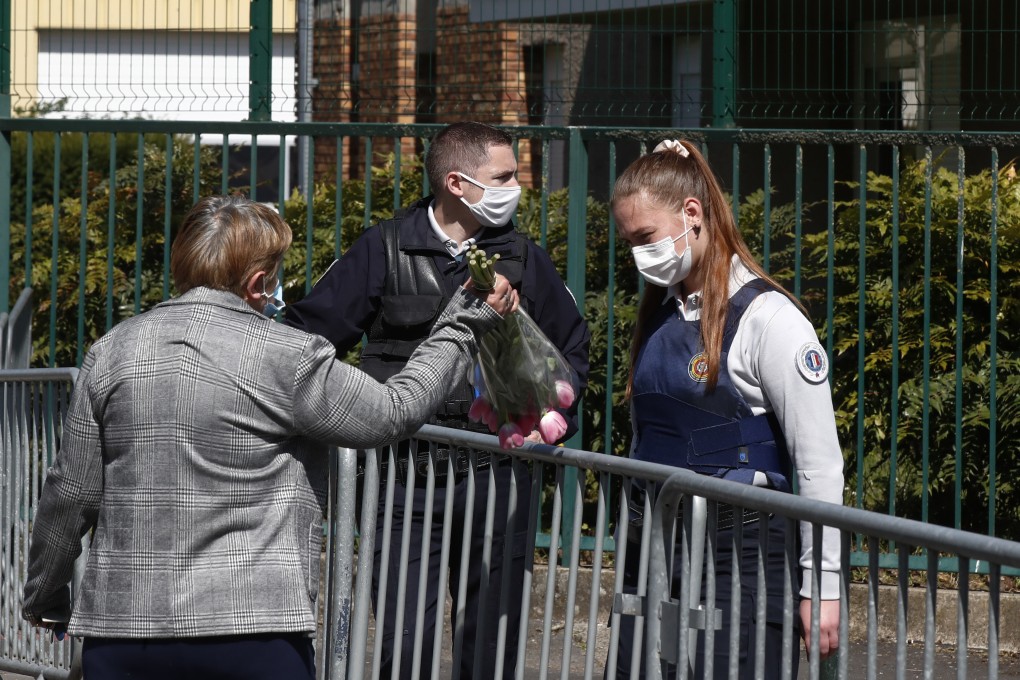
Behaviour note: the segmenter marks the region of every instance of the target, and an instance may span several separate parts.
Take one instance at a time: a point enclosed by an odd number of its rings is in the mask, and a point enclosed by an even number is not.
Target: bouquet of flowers
[[[485,425],[499,437],[500,446],[505,449],[521,446],[527,436],[536,428],[546,443],[556,444],[567,431],[567,421],[556,409],[570,408],[577,396],[578,382],[576,373],[538,326],[522,309],[518,309],[482,338],[476,363],[470,379],[477,395],[469,410],[469,418]],[[482,290],[491,288],[495,281],[494,263],[498,254],[491,259],[481,250],[473,245],[467,256],[471,275],[476,287]]]

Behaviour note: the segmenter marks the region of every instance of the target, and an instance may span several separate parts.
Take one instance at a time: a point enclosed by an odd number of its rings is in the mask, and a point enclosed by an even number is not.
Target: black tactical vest
[[[400,371],[416,348],[430,333],[436,321],[452,297],[447,291],[432,254],[408,254],[400,249],[400,217],[380,223],[379,227],[384,246],[386,282],[379,310],[368,331],[361,359],[361,369],[382,383]],[[515,288],[520,288],[528,248],[523,238],[514,233],[508,244],[487,254],[501,253],[497,270],[505,276]],[[472,389],[465,377],[430,422],[447,425],[455,421],[467,423],[466,415],[473,397]]]

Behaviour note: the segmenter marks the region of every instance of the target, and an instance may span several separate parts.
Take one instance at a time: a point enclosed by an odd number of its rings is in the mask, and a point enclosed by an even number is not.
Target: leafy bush
[[[168,170],[164,144],[146,142],[144,146],[144,166],[141,221],[137,220],[139,194],[135,164],[117,169],[112,182],[107,170],[88,169],[84,204],[80,185],[68,187],[61,177],[61,196],[55,221],[52,192],[47,197],[45,187],[32,211],[31,241],[26,238],[25,220],[12,220],[10,289],[12,300],[28,282],[34,290],[33,365],[77,366],[86,347],[119,321],[160,302],[171,285],[165,264],[170,258],[165,236],[166,227],[173,234],[193,200],[194,162],[192,145],[177,141]],[[199,181],[212,184],[218,176],[216,153],[211,149],[201,149]],[[79,138],[67,134],[66,146],[81,148]],[[170,223],[166,224],[168,172],[171,184],[169,199]],[[25,176],[15,174],[13,184],[24,186]],[[134,149],[138,139],[124,141]],[[15,166],[15,173],[23,173],[24,166]],[[25,282],[30,267],[32,281]],[[110,197],[115,208],[110,215]],[[84,233],[82,215],[85,206]]]
[[[956,174],[940,169],[931,172],[930,291],[925,314],[925,194],[927,167],[923,161],[903,167],[896,206],[890,177],[869,174],[866,187],[865,270],[859,273],[860,198],[834,205],[832,329],[826,328],[829,232],[824,225],[806,223],[800,243],[800,290],[823,340],[833,343],[833,390],[837,424],[847,463],[847,503],[888,512],[892,485],[896,515],[921,517],[924,457],[928,459],[928,516],[932,522],[953,525],[956,500],[961,503],[963,528],[985,532],[988,513],[990,450],[991,234],[992,186],[997,182],[998,302],[996,313],[996,535],[1020,537],[1020,492],[1008,473],[1017,466],[1018,450],[1010,444],[1020,433],[1020,367],[1014,330],[1020,326],[1020,183],[1011,165],[992,177],[988,171],[964,179],[961,399],[957,398],[956,280],[960,186]],[[63,135],[60,215],[54,230],[52,187],[41,180],[54,174],[45,161],[53,140],[36,134],[31,239],[31,282],[35,289],[34,365],[75,365],[88,345],[114,324],[174,293],[164,266],[168,259],[165,225],[172,236],[194,199],[194,148],[188,139],[174,139],[171,167],[167,169],[165,137],[145,139],[142,220],[137,222],[136,136],[117,136],[118,169],[112,183],[108,175],[109,151],[97,136],[90,143],[83,244],[80,172],[81,136]],[[611,231],[607,206],[590,198],[587,206],[585,315],[592,331],[590,384],[583,398],[583,448],[626,455],[630,440],[629,410],[624,400],[630,340],[637,309],[639,282],[629,252],[617,246],[610,266]],[[333,184],[316,183],[310,208],[297,192],[284,203],[284,214],[294,231],[294,244],[284,263],[286,299],[295,302],[364,229],[365,180],[344,180],[339,197]],[[525,188],[519,211],[521,230],[546,247],[561,275],[566,275],[568,202],[566,189],[548,194],[543,235],[541,193]],[[797,245],[794,206],[780,205],[770,212],[770,271],[792,289]],[[394,157],[380,157],[369,183],[372,223],[392,215],[395,176]],[[761,250],[765,195],[759,190],[745,197],[739,207],[741,227],[751,247]],[[25,283],[27,241],[24,216],[16,207],[12,224],[12,300]],[[219,149],[201,148],[198,171],[200,187],[220,187]],[[421,196],[420,162],[405,160],[400,179],[401,202],[407,205]],[[898,210],[899,322],[897,344],[893,347],[893,210]],[[14,162],[12,187],[27,187],[26,163]],[[858,344],[864,340],[864,393],[858,397]],[[895,480],[890,484],[894,403],[897,409]],[[858,480],[858,412],[863,417],[862,478]],[[955,493],[957,436],[962,458],[961,494]],[[863,336],[858,327],[858,298],[863,285],[865,304]],[[892,367],[894,355],[900,372],[894,395]],[[110,195],[115,198],[111,241]],[[83,313],[79,313],[80,286],[84,286]],[[596,489],[589,478],[589,501]]]
[[[988,531],[990,445],[989,412],[991,372],[991,260],[992,186],[997,183],[997,344],[996,492],[997,536],[1020,538],[1020,496],[1009,474],[1017,465],[1016,437],[1020,434],[1020,366],[1014,329],[1019,327],[1017,263],[1020,259],[1020,183],[1011,164],[994,177],[987,171],[964,178],[962,228],[958,174],[942,168],[932,170],[931,183],[929,248],[926,255],[926,161],[908,164],[901,170],[898,203],[894,203],[892,178],[871,173],[867,176],[864,234],[866,268],[859,270],[860,216],[859,185],[848,183],[858,197],[835,205],[832,330],[826,329],[828,230],[805,233],[802,242],[802,300],[811,310],[823,343],[831,339],[833,350],[833,394],[840,439],[846,453],[847,503],[887,513],[893,504],[897,515],[921,519],[925,462],[927,458],[928,520],[953,527],[957,498],[961,505],[961,528]],[[789,284],[793,281],[793,213],[786,206],[772,216],[773,239],[772,271]],[[957,396],[957,253],[962,253],[962,356],[959,400]],[[760,202],[752,195],[741,210],[742,226],[759,235],[748,242],[760,241]],[[893,345],[893,246],[898,246],[898,339]],[[890,483],[893,407],[897,409],[895,440],[897,455],[894,479]],[[864,341],[863,400],[858,391],[858,346]],[[864,288],[864,324],[859,328],[859,295]],[[893,357],[898,361],[898,383],[893,394]],[[957,436],[962,469],[957,495]],[[863,439],[858,445],[858,417],[863,418]],[[858,479],[858,446],[862,453],[862,477]],[[892,221],[898,210],[899,229],[895,236]],[[930,280],[926,315],[925,276]]]

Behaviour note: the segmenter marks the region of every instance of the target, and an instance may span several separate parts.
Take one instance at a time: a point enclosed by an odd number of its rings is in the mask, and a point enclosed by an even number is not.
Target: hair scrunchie
[[[685,158],[689,157],[689,150],[678,140],[665,140],[661,142],[653,149],[653,153],[664,151],[673,151]]]

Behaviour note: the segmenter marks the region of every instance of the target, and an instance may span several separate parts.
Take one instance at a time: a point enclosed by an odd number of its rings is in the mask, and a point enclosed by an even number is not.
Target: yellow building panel
[[[38,92],[38,32],[42,30],[148,31],[201,31],[222,32],[249,31],[250,0],[31,0],[12,4],[11,62],[13,105],[22,109],[37,100]],[[296,28],[297,0],[273,0],[273,33],[294,33]]]
[[[23,27],[41,29],[136,30],[194,30],[227,31],[249,29],[250,0],[35,0],[34,3],[17,3],[32,6],[35,22]],[[296,0],[273,0],[273,24],[275,32],[294,32],[296,17]]]

